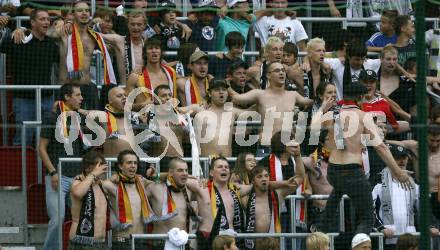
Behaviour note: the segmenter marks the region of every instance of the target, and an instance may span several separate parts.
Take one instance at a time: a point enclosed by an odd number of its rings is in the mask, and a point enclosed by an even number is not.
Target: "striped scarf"
[[[60,138],[62,138],[66,141],[69,141],[69,137],[70,131],[68,130],[69,124],[67,124],[67,118],[69,113],[70,113],[72,114],[71,117],[71,124],[74,123],[78,128],[79,135],[84,145],[88,147],[92,146],[91,142],[88,140],[82,131],[81,126],[80,118],[79,114],[69,108],[63,101],[58,101],[58,105],[59,119],[62,119],[57,121],[57,127],[60,126]],[[74,112],[75,113],[74,115],[70,112]]]
[[[163,193],[163,200],[162,209],[161,220],[166,220],[174,217],[178,214],[177,212],[176,205],[171,193],[172,190],[179,190],[172,176],[168,175],[167,177],[166,184],[166,192]]]
[[[194,74],[192,74],[192,76],[186,81],[185,86],[185,90],[186,106],[188,106],[192,104],[201,104],[203,101],[203,97],[201,96],[201,92],[198,84],[196,79],[195,78]],[[208,79],[206,76],[204,80],[205,91],[209,90],[208,89]]]
[[[129,178],[119,172],[120,183],[119,181],[117,196],[118,221],[117,226],[118,228],[123,230],[132,226],[133,224],[133,217],[131,205],[130,201],[125,185],[127,183],[135,184],[139,195],[141,200],[141,212],[143,223],[146,224],[151,222],[157,220],[157,219],[152,210],[148,200],[146,196],[144,188],[140,177],[136,175],[134,178]]]
[[[172,96],[177,99],[177,94],[176,73],[174,69],[166,65],[162,64],[161,67],[167,78],[169,87],[172,92]],[[147,98],[151,98],[151,94],[149,93],[153,93],[154,89],[152,84],[150,80],[149,74],[146,65],[143,70],[143,74],[139,76],[138,80],[139,86],[140,87],[148,88],[149,92],[144,92],[144,94]]]
[[[271,212],[271,219],[269,231],[268,233],[281,233],[281,226],[279,212],[278,196],[276,191],[270,191],[266,194],[268,194],[268,201]],[[249,195],[246,211],[246,216],[245,233],[255,233],[255,229],[257,217],[256,210],[256,195],[254,187]],[[251,250],[255,248],[255,243],[254,239],[246,239],[244,244],[246,250]]]
[[[68,74],[69,79],[80,79],[82,76],[82,71],[86,69],[84,69],[84,50],[80,34],[78,28],[75,23],[72,27],[72,33],[68,37],[68,43],[67,47],[68,49],[66,61]],[[104,72],[104,84],[107,85],[112,83],[115,84],[117,83],[114,72],[110,56],[103,38],[100,34],[89,28],[88,27],[87,31],[97,43],[99,49],[103,56]]]
[[[105,107],[107,120],[107,130],[109,135],[111,135],[115,133],[118,133],[118,130],[117,119],[115,118],[122,117],[120,116],[124,117],[124,114],[115,112],[113,107],[109,104],[108,103]]]

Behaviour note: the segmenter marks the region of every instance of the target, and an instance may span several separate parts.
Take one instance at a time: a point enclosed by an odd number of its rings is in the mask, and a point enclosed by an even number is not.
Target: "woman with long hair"
[[[256,161],[254,153],[246,152],[244,153],[240,153],[237,158],[236,164],[233,172],[231,176],[231,182],[248,185],[251,184],[252,177],[251,174],[252,169],[256,166]]]

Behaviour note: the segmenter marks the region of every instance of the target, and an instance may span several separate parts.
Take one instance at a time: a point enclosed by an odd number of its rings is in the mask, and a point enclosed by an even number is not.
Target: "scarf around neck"
[[[185,83],[185,91],[186,105],[188,106],[192,104],[201,104],[203,101],[203,97],[201,96],[201,92],[199,86],[195,77],[193,73],[192,75]],[[205,91],[209,90],[208,89],[208,79],[209,78],[205,77],[204,82]]]
[[[269,231],[268,233],[281,233],[281,224],[280,220],[279,211],[278,196],[276,191],[268,191],[267,196],[268,194],[268,201],[269,207],[271,211],[271,219]],[[255,233],[255,229],[257,217],[256,210],[256,195],[254,187],[249,195],[246,211],[246,216],[245,233]],[[244,245],[246,250],[250,250],[255,249],[255,239],[245,239]]]
[[[129,178],[124,175],[120,173],[118,175],[120,179],[117,192],[117,201],[118,217],[117,228],[124,230],[132,226],[133,224],[133,217],[131,205],[129,197],[126,189],[125,184],[135,184],[139,195],[141,200],[141,215],[143,223],[146,224],[157,220],[157,217],[152,210],[146,195],[143,185],[139,176],[137,175],[133,178]]]
[[[162,64],[161,66],[162,70],[165,74],[168,80],[168,84],[174,98],[177,98],[177,94],[176,73],[174,69],[166,65]],[[143,92],[144,94],[147,98],[151,98],[151,94],[149,93],[153,93],[154,89],[150,79],[149,74],[147,68],[147,66],[144,66],[142,75],[140,75],[138,79],[139,87],[143,87],[148,89],[150,91],[148,92]]]
[[[221,231],[228,230],[230,227],[226,213],[226,210],[220,193],[216,187],[211,179],[208,183],[208,189],[210,196],[211,202],[211,206],[212,214],[214,219],[214,223],[211,232],[211,236],[215,236]],[[242,228],[244,223],[244,219],[240,202],[240,198],[239,193],[235,185],[229,182],[228,187],[231,194],[234,204],[233,229],[238,233],[242,232]]]
[[[85,70],[84,66],[84,50],[78,26],[75,23],[72,27],[72,33],[68,36],[67,43],[67,55],[66,62],[68,74],[68,79],[80,79],[82,76],[82,71]],[[103,56],[104,72],[104,84],[107,85],[112,83],[115,84],[117,83],[114,73],[112,62],[105,43],[101,35],[90,28],[88,28],[86,33],[90,34],[97,44],[100,51]]]

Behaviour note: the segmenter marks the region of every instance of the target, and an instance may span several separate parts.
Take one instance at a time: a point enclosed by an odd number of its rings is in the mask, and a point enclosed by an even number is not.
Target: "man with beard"
[[[269,64],[266,76],[268,80],[268,88],[264,90],[260,89],[255,89],[241,95],[236,93],[232,88],[228,88],[228,93],[232,98],[232,102],[236,105],[249,105],[256,104],[256,110],[261,115],[262,127],[260,131],[260,145],[269,146],[272,135],[282,130],[283,124],[284,121],[293,122],[293,115],[296,105],[308,106],[313,104],[313,100],[303,97],[295,91],[285,91],[286,71],[283,65],[279,62],[274,62]],[[272,126],[265,126],[264,127],[266,121]],[[289,125],[288,128],[293,129]]]
[[[176,73],[174,69],[162,63],[162,52],[161,41],[156,38],[153,38],[147,41],[149,42],[144,44],[143,51],[144,66],[141,73],[135,72],[128,77],[126,90],[127,94],[137,87],[147,88],[148,91],[144,91],[143,94],[138,95],[133,106],[135,110],[139,110],[148,104],[153,102],[152,93],[157,86],[164,84],[169,86],[173,98],[177,98],[177,94]]]
[[[189,106],[193,104],[202,104],[207,94],[209,80],[213,78],[208,75],[208,55],[202,51],[198,50],[191,55],[189,63],[190,63],[189,69],[192,71],[192,75],[187,78],[181,78],[177,80],[179,99],[182,106]]]
[[[240,201],[240,197],[249,193],[253,186],[229,184],[230,172],[229,164],[225,157],[216,157],[211,160],[210,169],[210,174],[211,178],[206,187],[200,187],[199,185],[187,186],[196,196],[198,207],[198,211],[199,215],[202,219],[198,226],[197,237],[197,249],[202,250],[211,249],[211,243],[215,236],[221,231],[232,229],[239,233],[243,231],[244,221],[242,207]],[[296,188],[297,182],[292,178],[287,181],[279,182],[270,182],[270,188]]]
[[[280,206],[286,196],[295,192],[295,188],[288,188],[275,191],[269,188],[269,170],[261,165],[256,167],[252,170],[253,182],[253,188],[249,195],[242,197],[242,201],[246,214],[246,223],[244,229],[246,233],[281,233]],[[255,249],[255,242],[251,239],[245,239],[245,249]],[[299,179],[296,186],[303,181],[304,169],[301,171],[296,172],[300,175],[293,177]],[[298,156],[299,154],[299,146],[298,148]]]

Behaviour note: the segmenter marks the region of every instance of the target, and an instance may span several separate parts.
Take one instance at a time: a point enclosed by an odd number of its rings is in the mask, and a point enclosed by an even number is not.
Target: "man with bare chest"
[[[295,192],[295,188],[287,188],[279,190],[271,190],[269,187],[269,170],[261,165],[256,167],[252,170],[253,182],[253,188],[249,195],[243,197],[242,202],[244,206],[246,215],[246,221],[244,229],[246,233],[281,233],[280,206],[286,196]],[[253,239],[245,239],[245,249],[248,250],[255,249],[255,243]],[[302,181],[302,177],[298,176],[297,177],[301,182],[295,185],[298,186]]]
[[[232,156],[232,140],[234,132],[234,122],[243,110],[233,107],[231,103],[227,103],[228,95],[228,86],[225,80],[220,80],[212,79],[209,84],[207,100],[207,107],[196,115],[194,119],[194,128],[200,148],[201,156],[220,155],[227,157]]]
[[[147,224],[158,219],[151,208],[150,204],[146,195],[145,187],[150,182],[141,176],[136,174],[138,166],[139,159],[133,150],[125,150],[120,152],[117,158],[117,165],[118,173],[112,177],[112,180],[107,180],[103,182],[103,186],[108,190],[111,198],[113,211],[112,222],[113,233],[112,236],[112,249],[119,250],[131,249],[130,235],[135,234],[142,234],[146,233]],[[135,249],[147,249],[146,241],[142,240],[137,240],[135,245]]]
[[[72,225],[69,234],[69,249],[74,250],[103,250],[107,249],[106,236],[107,231],[106,226],[108,205],[105,191],[102,187],[99,177],[106,173],[107,166],[104,157],[99,153],[95,151],[91,151],[82,157],[82,174],[76,177],[72,184],[71,192],[72,206],[71,210],[72,214]]]
[[[74,6],[74,23],[66,22],[64,27],[70,31],[70,35],[65,35],[64,30],[58,30],[50,32],[52,36],[59,39],[60,53],[59,81],[61,84],[70,83],[75,83],[80,85],[84,94],[85,109],[89,110],[96,109],[99,104],[98,93],[96,85],[92,83],[90,68],[95,48],[101,52],[103,58],[104,72],[103,78],[105,85],[117,83],[114,73],[111,60],[104,40],[104,36],[89,29],[90,10],[89,5],[83,1],[77,1]],[[116,50],[115,50],[118,61],[119,76],[125,76],[123,69],[121,51]],[[125,77],[121,77],[120,83],[125,83]]]
[[[176,73],[174,69],[162,63],[162,56],[161,41],[156,38],[148,39],[148,42],[144,44],[143,51],[144,66],[140,72],[135,72],[129,75],[127,82],[127,86],[126,90],[128,95],[134,88],[141,87],[148,89],[136,97],[134,107],[135,110],[139,110],[148,104],[153,102],[152,94],[155,88],[160,85],[168,85],[172,93],[173,98],[177,98],[177,94]]]
[[[155,183],[148,185],[146,190],[154,211],[161,219],[154,223],[153,232],[151,233],[160,234],[166,234],[173,228],[178,228],[187,232],[189,232],[189,227],[190,219],[198,220],[196,214],[190,203],[192,195],[186,186],[188,178],[188,168],[187,163],[180,158],[173,158],[169,163],[169,167],[167,179],[164,183]],[[154,241],[154,247],[160,249],[164,248],[165,241]]]
[[[327,202],[325,211],[322,215],[321,220],[322,225],[318,225],[318,229],[328,232],[337,232],[337,218],[336,213],[338,205],[343,194],[347,194],[350,198],[359,222],[354,228],[356,233],[370,233],[374,225],[373,206],[371,195],[371,187],[362,168],[362,149],[365,144],[361,139],[362,135],[368,135],[370,139],[367,143],[375,148],[378,154],[391,170],[393,176],[407,188],[411,188],[412,184],[407,173],[398,167],[388,148],[381,139],[378,133],[378,129],[374,123],[373,118],[360,110],[357,101],[367,92],[365,87],[357,81],[344,87],[343,92],[344,99],[341,103],[339,112],[328,111],[321,107],[312,119],[312,132],[320,131],[321,123],[328,129],[329,147],[330,152],[328,171],[328,179],[333,188],[333,190]]]
[[[255,89],[240,95],[238,94],[230,88],[228,90],[234,104],[239,105],[247,105],[256,104],[256,110],[261,115],[262,127],[260,131],[260,145],[269,146],[272,135],[282,130],[292,130],[294,124],[282,124],[288,122],[293,123],[294,111],[297,103],[301,106],[308,106],[313,104],[313,100],[303,97],[295,91],[285,91],[286,72],[284,67],[280,62],[275,62],[268,65],[267,78],[269,83],[267,89],[263,90],[259,89]]]
[[[440,201],[439,197],[440,175],[440,129],[439,125],[431,125],[428,131],[428,137],[429,159],[428,163],[429,175],[429,191],[431,194],[431,201],[432,211],[436,218],[440,220]]]

